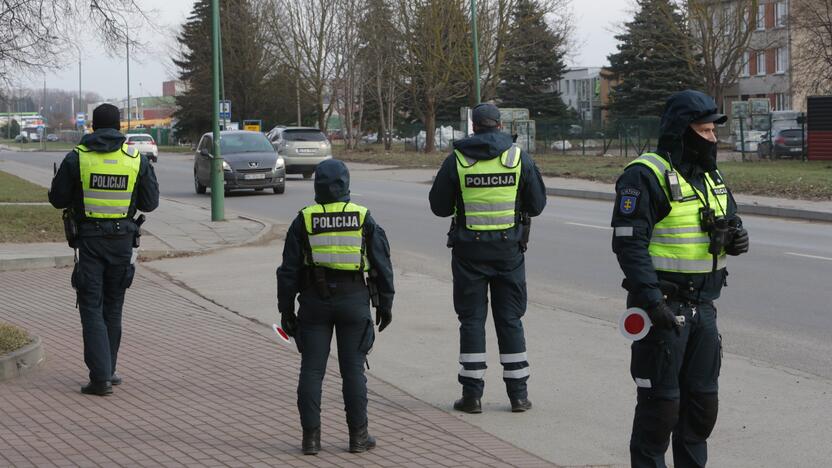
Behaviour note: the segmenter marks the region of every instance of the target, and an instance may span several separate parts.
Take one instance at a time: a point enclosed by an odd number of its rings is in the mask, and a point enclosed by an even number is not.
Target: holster
[[[62,217],[66,239],[70,248],[76,248],[79,235],[78,225],[73,216],[72,211],[68,209],[64,209],[62,213]]]
[[[325,270],[322,268],[314,267],[311,268],[312,280],[312,284],[319,296],[327,300],[330,296],[330,292],[327,283]]]
[[[531,222],[531,217],[526,213],[521,213],[520,217],[520,221],[522,232],[521,234],[520,245],[521,252],[525,252],[527,250],[528,244],[530,238]]]
[[[371,270],[368,272],[367,285],[372,306],[377,309],[379,306],[379,293],[377,285],[377,280],[378,274],[375,270]]]
[[[659,288],[666,301],[670,301],[678,298],[679,288],[678,284],[668,281],[659,279]],[[637,291],[632,283],[627,278],[623,278],[621,286],[631,294],[635,296],[640,291]],[[647,304],[643,304],[644,307],[647,307]]]
[[[451,221],[450,226],[447,235],[446,247],[451,248],[455,247],[454,246],[454,236],[456,228],[456,219],[455,217],[451,219]]]
[[[134,221],[137,227],[136,232],[134,236],[133,245],[134,248],[140,248],[141,228],[142,224],[146,221],[145,214],[140,214]]]

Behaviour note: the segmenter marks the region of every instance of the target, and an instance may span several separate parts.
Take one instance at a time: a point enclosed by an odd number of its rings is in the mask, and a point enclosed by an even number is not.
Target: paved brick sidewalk
[[[42,338],[48,360],[38,371],[0,385],[0,466],[85,466],[96,465],[165,466],[525,466],[552,466],[544,461],[369,376],[370,430],[380,440],[378,449],[359,455],[346,453],[347,435],[337,365],[333,357],[324,385],[322,451],[317,457],[304,457],[298,449],[300,432],[295,391],[299,357],[292,349],[279,345],[264,327],[237,316],[142,268],[125,303],[124,333],[118,368],[125,382],[108,398],[80,395],[79,388],[86,380],[79,320],[69,282],[70,268],[0,273],[0,320],[20,325]]]

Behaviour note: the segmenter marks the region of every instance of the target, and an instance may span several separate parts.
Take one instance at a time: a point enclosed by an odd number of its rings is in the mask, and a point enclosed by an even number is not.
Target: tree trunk
[[[378,100],[380,128],[378,132],[378,138],[384,139],[383,140],[386,150],[389,150],[387,135],[387,124],[385,116],[385,103],[383,97],[383,93],[381,69],[380,62],[376,69],[376,91]]]
[[[435,97],[428,97],[425,109],[425,130],[426,134],[425,149],[425,153],[430,153],[435,151],[435,134],[436,128],[435,101]]]

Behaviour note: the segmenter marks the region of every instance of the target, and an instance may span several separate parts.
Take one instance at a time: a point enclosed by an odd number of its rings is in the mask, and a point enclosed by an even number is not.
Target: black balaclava
[[[120,112],[118,108],[111,104],[106,103],[100,105],[94,109],[93,114],[92,125],[94,130],[105,129],[110,128],[108,129],[120,130]]]
[[[701,136],[692,128],[688,127],[683,136],[683,147],[682,162],[689,164],[699,166],[703,171],[708,172],[716,169],[716,157],[717,143],[709,141]]]

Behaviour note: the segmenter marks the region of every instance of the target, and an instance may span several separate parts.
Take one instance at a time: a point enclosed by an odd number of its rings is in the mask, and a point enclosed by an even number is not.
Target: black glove
[[[294,312],[288,311],[281,313],[281,327],[290,337],[294,337],[297,330],[297,318]]]
[[[383,331],[392,321],[392,312],[390,309],[382,308],[376,308],[376,325],[378,325],[379,332]]]
[[[664,301],[660,301],[647,309],[647,313],[653,325],[658,328],[668,330],[675,329],[676,333],[679,334],[681,326],[677,320],[676,316],[668,305]]]
[[[748,231],[741,227],[736,231],[732,240],[725,250],[728,255],[736,256],[748,252],[750,243],[749,238]]]

